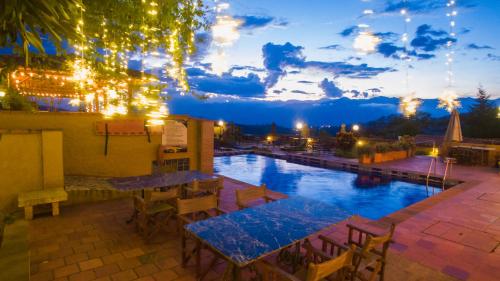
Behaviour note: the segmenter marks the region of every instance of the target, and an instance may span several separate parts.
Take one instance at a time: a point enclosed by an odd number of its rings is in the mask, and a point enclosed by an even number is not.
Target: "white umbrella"
[[[453,109],[451,113],[449,123],[444,138],[444,142],[462,142],[463,140],[462,132],[460,122],[459,114],[457,110]]]

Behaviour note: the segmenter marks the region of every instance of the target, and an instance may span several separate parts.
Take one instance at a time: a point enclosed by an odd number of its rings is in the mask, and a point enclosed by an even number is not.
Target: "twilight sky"
[[[310,123],[327,124],[371,119],[398,112],[396,99],[372,99],[376,97],[400,97],[414,93],[417,98],[432,99],[440,97],[447,86],[446,43],[455,39],[453,70],[453,90],[461,97],[473,96],[481,84],[493,98],[500,98],[500,36],[500,0],[456,0],[455,37],[450,36],[450,18],[445,15],[453,10],[446,7],[447,0],[311,0],[307,1],[297,0],[219,0],[209,3],[213,8],[215,26],[209,31],[198,35],[202,40],[198,53],[191,61],[188,67],[189,81],[194,92],[210,98],[204,101],[174,94],[169,106],[172,112],[189,114],[212,119],[222,118],[245,123],[267,123],[274,115],[263,117],[270,111],[275,113],[280,123],[286,125],[298,119],[315,119]],[[352,47],[361,24],[370,25],[369,30],[380,39],[373,53],[361,54]],[[404,53],[404,44],[401,39],[405,29],[405,18],[400,12],[405,7],[411,20],[407,25],[408,40],[406,52],[411,59],[408,72],[408,89],[406,85],[406,63],[400,58]],[[446,111],[427,106],[427,110],[438,115],[445,115]],[[151,57],[150,64],[160,66],[165,60]],[[356,106],[357,116],[341,111]],[[249,111],[260,112],[255,118],[248,118]],[[339,102],[340,98],[349,99],[353,102]],[[337,114],[324,115],[327,110]],[[353,103],[361,98],[366,102]],[[368,9],[372,14],[362,15]],[[313,112],[315,107],[321,112]]]
[[[356,98],[376,96],[401,97],[413,91],[419,98],[435,98],[440,96],[446,86],[446,43],[450,38],[449,18],[445,0],[408,0],[407,6],[411,20],[408,25],[408,53],[411,58],[408,91],[405,85],[405,64],[400,58],[404,48],[401,39],[405,27],[404,18],[400,12],[404,0],[316,0],[312,1],[258,0],[220,0],[215,3],[220,7],[218,15],[222,18],[221,24],[216,24],[212,32],[200,35],[206,40],[200,47],[200,54],[189,69],[190,79],[193,89],[199,93],[216,94],[218,98],[256,99],[269,101],[306,100],[317,100],[343,97]],[[455,32],[457,36],[453,66],[455,91],[461,96],[472,96],[480,84],[495,97],[500,97],[500,37],[495,35],[500,31],[500,0],[458,0]],[[373,54],[359,54],[352,46],[360,24],[369,24],[371,32],[381,39]],[[372,10],[374,14],[362,16],[364,10]]]

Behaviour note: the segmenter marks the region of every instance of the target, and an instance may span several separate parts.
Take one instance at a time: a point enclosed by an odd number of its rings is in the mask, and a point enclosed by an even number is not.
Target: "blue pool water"
[[[418,184],[395,180],[378,178],[366,175],[359,175],[355,173],[327,169],[297,164],[278,159],[253,154],[217,157],[213,161],[216,173],[255,185],[266,184],[269,189],[292,196],[297,195],[322,201],[339,207],[350,213],[373,219],[377,219],[422,200],[428,198],[425,185]],[[439,189],[435,189],[436,194]]]

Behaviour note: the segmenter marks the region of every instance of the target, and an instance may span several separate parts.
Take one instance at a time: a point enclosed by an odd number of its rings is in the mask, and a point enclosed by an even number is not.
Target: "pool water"
[[[214,157],[214,167],[216,173],[255,185],[266,184],[269,189],[292,196],[301,196],[322,201],[339,207],[352,214],[357,214],[372,219],[378,219],[396,211],[420,201],[428,197],[425,185],[343,171],[327,169],[297,164],[278,159],[252,154]],[[436,194],[440,189],[434,188]],[[431,186],[428,193],[432,194]]]

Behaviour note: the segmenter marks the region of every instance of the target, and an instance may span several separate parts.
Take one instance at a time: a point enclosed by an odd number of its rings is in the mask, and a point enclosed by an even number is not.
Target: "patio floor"
[[[390,252],[386,280],[494,280],[500,275],[500,250],[498,246],[500,239],[500,177],[491,170],[456,168],[454,174],[462,176],[466,183],[394,214],[378,222],[371,222],[358,217],[353,220],[375,228],[389,221],[398,221],[395,238],[396,243]],[[132,212],[132,199],[120,199],[110,201],[62,207],[60,217],[40,216],[30,222],[31,280],[163,280],[194,280],[194,267],[181,268],[180,263],[180,238],[175,232],[158,235],[152,243],[147,243],[136,234],[134,226],[125,224]],[[221,195],[221,208],[230,211],[236,210],[234,190],[250,185],[226,178],[225,187]],[[321,232],[344,242],[346,235],[345,221]],[[414,162],[396,161],[388,164],[401,168],[408,169],[424,165],[425,159],[414,158]],[[206,280],[218,280],[226,265],[222,262],[208,274]]]

